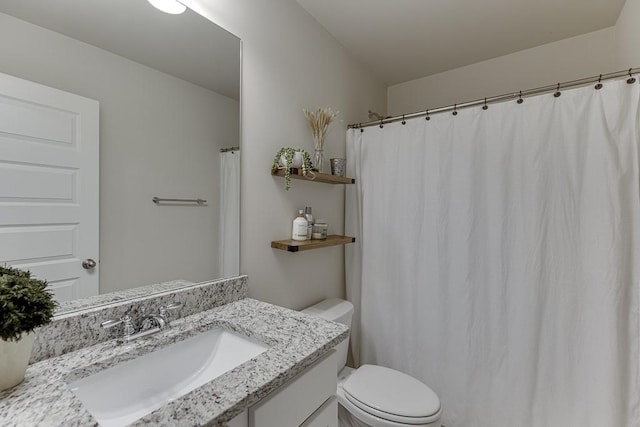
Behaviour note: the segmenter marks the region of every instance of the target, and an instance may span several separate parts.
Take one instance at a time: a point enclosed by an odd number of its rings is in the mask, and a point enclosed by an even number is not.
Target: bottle
[[[303,210],[299,210],[297,217],[293,220],[292,235],[292,240],[302,241],[307,240],[307,231],[308,223],[306,219],[305,220],[305,215]]]
[[[307,227],[307,240],[311,240],[312,238],[313,226],[314,222],[314,218],[312,214],[312,207],[305,207],[305,220],[306,218],[308,224]]]
[[[318,219],[314,224],[313,229],[312,238],[315,239],[319,240],[323,240],[327,239],[328,225],[324,219]]]

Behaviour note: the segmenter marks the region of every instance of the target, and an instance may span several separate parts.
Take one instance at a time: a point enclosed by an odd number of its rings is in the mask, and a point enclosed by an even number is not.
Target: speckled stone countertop
[[[0,393],[0,426],[98,426],[97,422],[69,388],[67,383],[190,337],[216,327],[226,328],[260,340],[271,347],[265,352],[197,389],[134,422],[133,426],[217,426],[222,425],[291,379],[348,336],[348,327],[287,309],[251,299],[244,299],[174,321],[166,331],[123,345],[111,340],[33,364],[28,369],[23,383],[14,388]]]

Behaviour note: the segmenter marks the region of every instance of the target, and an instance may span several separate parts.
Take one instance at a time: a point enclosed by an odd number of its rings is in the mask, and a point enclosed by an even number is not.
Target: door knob
[[[95,268],[97,264],[96,263],[94,260],[89,258],[90,259],[84,259],[86,260],[82,261],[82,267],[85,269],[89,270]]]

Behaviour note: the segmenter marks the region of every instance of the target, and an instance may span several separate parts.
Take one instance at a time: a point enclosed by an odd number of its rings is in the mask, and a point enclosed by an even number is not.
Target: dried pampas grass
[[[314,140],[314,150],[323,150],[324,141],[330,125],[340,112],[334,111],[328,107],[323,108],[318,108],[314,111],[310,111],[306,109],[302,109],[306,119]]]

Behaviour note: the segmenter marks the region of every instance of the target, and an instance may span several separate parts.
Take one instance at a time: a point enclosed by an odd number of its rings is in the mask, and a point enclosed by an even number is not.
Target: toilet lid
[[[439,415],[440,403],[438,396],[425,384],[410,376],[392,369],[374,365],[364,365],[359,368],[344,382],[343,389],[347,399],[364,411],[387,420],[410,424],[416,424],[427,423],[433,420],[434,415]]]

